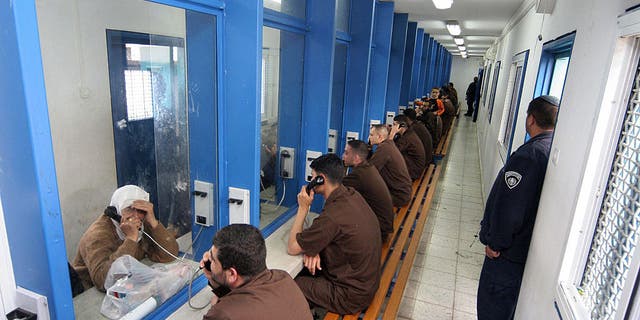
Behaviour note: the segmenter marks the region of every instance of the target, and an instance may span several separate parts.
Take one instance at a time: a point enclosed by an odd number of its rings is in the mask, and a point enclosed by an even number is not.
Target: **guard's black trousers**
[[[480,277],[477,298],[477,316],[478,320],[506,320],[513,319],[524,270],[524,264],[516,263],[500,257],[493,259],[485,258]]]

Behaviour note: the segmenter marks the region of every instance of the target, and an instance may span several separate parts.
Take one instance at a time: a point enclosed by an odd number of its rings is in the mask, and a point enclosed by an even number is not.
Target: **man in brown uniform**
[[[295,280],[312,307],[318,306],[337,314],[349,314],[358,312],[367,307],[373,298],[378,287],[380,275],[380,263],[381,247],[380,228],[375,215],[361,195],[352,188],[343,186],[344,167],[340,158],[334,154],[328,154],[315,159],[311,164],[313,181],[324,181],[307,192],[304,186],[298,195],[298,210],[288,239],[288,253],[292,255],[303,253],[304,264],[310,275],[302,274],[298,275]],[[308,229],[303,231],[303,224],[316,191],[326,199],[323,210]]]
[[[113,261],[124,255],[130,255],[139,260],[146,257],[155,262],[169,262],[175,259],[168,254],[146,237],[142,237],[142,231],[146,230],[151,237],[174,256],[178,254],[178,245],[176,240],[154,216],[153,204],[149,202],[149,194],[139,187],[131,185],[125,185],[114,192],[111,199],[110,206],[120,218],[121,222],[102,214],[87,230],[83,235],[80,240],[73,266],[82,281],[83,287],[87,289],[95,285],[98,290],[105,291],[104,282]]]
[[[418,121],[415,110],[409,108],[404,110],[404,114],[408,119],[409,129],[415,132],[422,142],[425,152],[425,167],[432,163],[433,159],[433,141],[431,135],[428,130],[422,122]]]
[[[411,179],[415,180],[419,178],[424,170],[426,162],[425,150],[419,137],[409,128],[408,119],[405,115],[399,115],[394,118],[394,124],[392,127],[389,138],[393,140],[405,160]]]
[[[250,225],[244,224],[233,224],[219,230],[214,237],[211,249],[203,255],[200,265],[214,290],[215,295],[212,300],[212,307],[202,319],[206,320],[231,319],[237,320],[272,319],[312,319],[311,312],[303,294],[287,272],[280,270],[270,270],[266,268],[266,250],[264,238],[258,229]]]
[[[389,233],[393,233],[393,225],[394,211],[390,193],[384,181],[375,167],[366,160],[369,152],[367,144],[363,141],[359,140],[353,140],[348,142],[343,155],[343,161],[346,167],[352,167],[351,172],[342,180],[345,186],[352,187],[361,194],[376,215],[380,226],[381,236],[384,243]]]
[[[411,198],[412,186],[412,182],[406,164],[402,155],[394,143],[387,139],[389,135],[386,125],[373,125],[370,131],[369,140],[370,144],[377,145],[377,149],[369,160],[378,170],[388,188],[392,198],[393,206],[400,207],[408,204]]]

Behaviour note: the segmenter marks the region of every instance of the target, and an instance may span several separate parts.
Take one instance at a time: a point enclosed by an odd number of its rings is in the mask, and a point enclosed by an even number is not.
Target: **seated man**
[[[408,118],[404,115],[399,115],[394,118],[394,124],[389,135],[389,139],[393,140],[404,159],[410,176],[413,181],[419,178],[424,170],[426,162],[425,150],[420,139],[413,130],[409,129]]]
[[[425,167],[432,163],[433,159],[433,141],[431,135],[428,130],[422,122],[416,120],[416,113],[414,109],[405,109],[403,113],[407,118],[409,129],[416,133],[416,134],[420,139],[423,145],[425,152]]]
[[[367,307],[373,298],[378,287],[380,276],[380,265],[381,247],[380,228],[374,213],[359,193],[352,188],[343,186],[344,167],[339,157],[334,154],[328,154],[315,159],[311,164],[313,181],[320,182],[308,192],[304,186],[297,197],[299,207],[288,239],[288,253],[292,255],[304,254],[304,264],[310,274],[300,274],[295,280],[312,307],[318,306],[335,313],[348,314],[358,312]],[[309,228],[303,231],[303,225],[314,196],[315,192],[322,195],[326,201],[322,211]],[[322,184],[318,179],[324,179]]]
[[[393,232],[393,227],[394,209],[389,191],[384,181],[375,167],[366,160],[369,153],[368,145],[364,141],[358,140],[352,140],[348,142],[343,155],[343,161],[346,167],[352,167],[351,171],[343,180],[343,184],[348,187],[352,187],[361,194],[376,215],[380,226],[381,235],[384,242],[389,234]]]
[[[154,217],[153,204],[149,202],[149,194],[139,187],[132,185],[125,185],[114,192],[109,206],[114,207],[116,215],[120,217],[120,223],[105,214],[101,215],[87,230],[80,239],[73,265],[81,280],[85,289],[95,286],[99,291],[105,291],[104,282],[113,261],[124,255],[130,255],[139,260],[146,257],[155,262],[169,262],[175,259],[149,239],[143,236],[144,229],[161,246],[175,256],[178,252],[178,245],[175,237]]]
[[[266,251],[265,242],[260,231],[251,225],[243,224],[233,224],[223,228],[217,232],[213,240],[213,245],[208,252],[204,253],[200,266],[209,281],[210,286],[215,287],[211,308],[203,318],[204,320],[225,319],[251,320],[256,319],[312,319],[311,312],[303,294],[287,272],[280,270],[270,270],[266,268]],[[225,296],[217,292],[226,292]]]
[[[392,198],[393,206],[400,207],[408,204],[411,198],[412,188],[412,182],[406,164],[402,155],[394,143],[388,139],[389,134],[386,125],[381,124],[379,125],[373,125],[370,131],[369,139],[369,143],[373,145],[377,145],[377,148],[369,160],[378,170],[388,188]]]

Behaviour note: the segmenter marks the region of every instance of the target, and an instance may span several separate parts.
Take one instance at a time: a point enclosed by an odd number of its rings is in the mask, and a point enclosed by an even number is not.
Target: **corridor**
[[[449,153],[440,165],[444,166],[421,242],[399,311],[399,319],[414,319],[418,320],[445,319],[465,320],[476,319],[476,295],[479,276],[484,256],[484,248],[476,237],[483,212],[483,203],[476,126],[469,118],[461,115],[457,123]]]

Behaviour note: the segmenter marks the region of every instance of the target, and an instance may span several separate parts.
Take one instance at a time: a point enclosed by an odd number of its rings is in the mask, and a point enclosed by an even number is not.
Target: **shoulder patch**
[[[518,185],[521,180],[522,176],[518,172],[512,171],[508,171],[506,172],[505,173],[505,182],[509,188],[509,189],[513,189]]]

